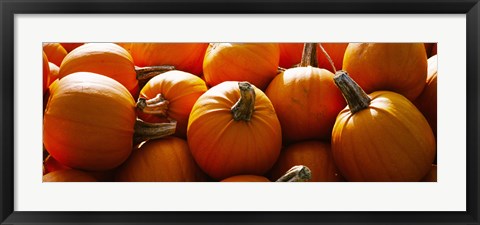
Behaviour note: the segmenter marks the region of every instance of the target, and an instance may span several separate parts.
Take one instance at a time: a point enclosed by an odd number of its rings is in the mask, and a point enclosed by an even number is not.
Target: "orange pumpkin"
[[[273,78],[277,75],[279,62],[280,52],[278,44],[240,43],[212,43],[208,47],[203,64],[204,75],[206,81],[209,86],[214,86],[225,81],[247,81],[252,84],[261,89],[264,90]]]
[[[66,166],[78,169],[91,170],[107,170],[117,167],[126,160],[130,153],[133,145],[133,138],[135,119],[135,103],[131,95],[125,87],[111,78],[97,74],[86,72],[77,72],[58,80],[52,89],[44,117],[44,127],[43,134],[45,147],[54,158]]]
[[[64,170],[71,169],[70,167],[63,165],[56,160],[50,155],[48,155],[45,159],[43,164],[45,168],[46,173],[54,172],[55,171],[60,170]]]
[[[324,49],[328,54],[334,64],[335,68],[338,69],[342,68],[343,64],[344,55],[349,43],[321,43],[321,44]],[[334,71],[326,55],[324,54],[320,51],[320,47],[317,47],[317,51],[318,65],[319,68],[323,68],[328,70],[331,72],[335,73],[337,71]]]
[[[70,52],[76,48],[84,44],[85,43],[69,43],[63,42],[61,43],[60,43],[64,48],[67,52]]]
[[[132,154],[126,162],[117,170],[116,181],[139,182],[183,182],[204,181],[206,177],[196,164],[191,154],[186,141],[176,137],[166,137],[166,138],[148,141],[142,145],[139,149],[133,151]]]
[[[205,53],[209,43],[117,43],[129,52],[133,58],[135,65],[140,67],[168,65],[176,67],[175,69],[191,73],[198,76],[202,74],[202,66]]]
[[[317,141],[305,141],[303,142],[299,142],[288,146],[283,149],[275,165],[269,173],[269,178],[272,180],[276,180],[282,176],[291,168],[296,165],[305,165],[311,170],[312,178],[308,181],[315,182],[326,182],[343,181],[343,179],[335,165],[331,151],[331,147],[329,143]]]
[[[48,81],[49,79],[48,85],[50,86],[57,78],[58,80],[59,68],[56,64],[50,62],[48,63],[49,65],[49,76]]]
[[[281,127],[272,104],[262,91],[247,82],[224,82],[210,89],[201,96],[194,105],[188,121],[187,136],[190,149],[197,163],[208,175],[217,180],[221,180],[231,176],[244,174],[255,175],[262,175],[270,169],[277,159],[281,148]]]
[[[382,90],[386,90],[396,92],[403,95],[411,101],[418,97],[424,88],[427,75],[427,60],[425,48],[423,43],[350,43],[345,52],[343,64],[343,70],[347,72],[362,88],[367,93]]]
[[[167,118],[172,119],[177,121],[176,135],[180,137],[186,137],[186,133],[190,111],[196,101],[207,89],[205,82],[197,76],[192,74],[180,71],[170,71],[155,77],[149,80],[140,92],[140,99],[146,104],[142,106],[141,113],[138,114],[140,118],[148,122],[160,122]],[[137,107],[141,105],[137,103]]]
[[[304,43],[279,43],[280,56],[279,61],[279,66],[286,69],[294,67],[297,64],[301,61],[303,48],[304,47]]]
[[[348,106],[339,114],[332,132],[332,150],[335,163],[345,178],[350,181],[420,181],[428,172],[435,157],[435,139],[432,131],[427,121],[414,105],[402,95],[388,91],[381,91],[373,92],[369,96],[344,72],[338,72],[335,81],[348,101]]]
[[[57,65],[58,66],[60,66],[63,60],[67,54],[67,52],[60,43],[43,43],[43,50],[47,56],[49,61]]]
[[[60,67],[59,74],[59,78],[61,79],[72,73],[79,72],[88,72],[97,73],[111,78],[119,82],[127,88],[134,97],[138,96],[138,82],[136,76],[135,66],[132,58],[126,50],[116,44],[108,43],[87,43],[75,49],[66,56]]]
[[[93,182],[97,181],[96,179],[87,173],[79,170],[69,169],[65,170],[59,170],[52,172],[48,173],[45,175],[43,175],[42,181],[45,182]]]
[[[221,182],[269,182],[271,181],[267,178],[263,176],[253,175],[237,175],[235,176],[234,176],[221,180]]]
[[[334,74],[327,70],[309,66],[316,63],[316,55],[308,58],[315,61],[311,62],[306,61],[304,66],[292,68],[285,71],[276,76],[269,85],[265,93],[271,101],[281,123],[284,141],[291,142],[312,139],[322,139],[326,140],[330,139],[331,132],[337,115],[346,105],[345,101],[341,93],[334,84],[333,79]],[[315,54],[316,49],[314,46],[317,44],[312,44],[312,48],[308,49],[310,55]]]
[[[423,178],[421,181],[426,182],[437,182],[437,165],[433,164],[432,163],[431,169],[428,174],[424,177]]]
[[[43,93],[44,95],[47,91],[49,86],[49,75],[50,71],[48,58],[44,51],[43,53],[42,60],[42,66],[43,74],[42,72],[43,78],[42,83],[43,89]]]
[[[423,113],[436,137],[437,127],[437,60],[438,58],[436,54],[428,59],[428,74],[425,88],[421,94],[414,102],[415,106]]]

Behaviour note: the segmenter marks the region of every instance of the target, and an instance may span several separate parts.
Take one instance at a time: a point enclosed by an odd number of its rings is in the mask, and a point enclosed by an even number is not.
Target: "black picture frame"
[[[479,0],[242,0],[144,0],[140,1],[130,0],[92,0],[78,1],[56,0],[0,0],[1,20],[1,43],[0,48],[1,88],[0,109],[1,121],[0,188],[0,224],[157,224],[268,224],[394,224],[479,224],[479,189],[478,185],[479,179],[478,129],[479,73],[480,7]],[[467,38],[467,85],[467,137],[467,203],[467,212],[204,212],[200,211],[192,212],[27,212],[14,210],[14,113],[14,14],[66,14],[85,14],[106,13],[110,14],[141,13],[211,13],[215,14],[226,13],[268,14],[273,13],[289,14],[294,13],[308,14],[329,13],[340,13],[421,14],[466,14]]]

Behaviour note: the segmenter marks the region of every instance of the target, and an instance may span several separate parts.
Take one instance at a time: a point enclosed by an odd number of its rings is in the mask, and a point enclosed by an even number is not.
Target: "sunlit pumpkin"
[[[339,173],[336,167],[332,156],[330,144],[327,142],[315,141],[306,141],[302,142],[298,142],[288,146],[283,149],[275,165],[269,173],[269,178],[272,180],[276,180],[286,173],[291,168],[296,165],[305,165],[311,170],[312,178],[308,181],[315,182],[325,182],[344,181],[343,177]]]
[[[165,138],[148,141],[142,145],[139,149],[133,151],[132,154],[126,162],[117,170],[116,181],[133,182],[183,182],[204,181],[206,177],[204,174],[196,164],[191,154],[186,141],[176,137],[167,137]]]
[[[139,93],[144,105],[137,104],[141,111],[139,115],[140,118],[148,122],[161,122],[167,119],[172,119],[177,121],[176,135],[182,137],[186,137],[186,133],[190,111],[196,101],[207,89],[205,82],[199,77],[192,74],[180,71],[169,71],[153,78],[149,80]]]
[[[435,139],[432,131],[426,119],[410,101],[400,94],[388,91],[377,91],[368,95],[343,71],[336,74],[335,81],[348,101],[348,106],[339,114],[332,132],[332,150],[335,163],[345,178],[350,181],[420,181],[428,172],[435,157]]]
[[[235,176],[234,176],[221,180],[221,182],[269,182],[271,181],[267,178],[263,176],[253,175],[237,175]]]
[[[125,87],[111,78],[97,74],[86,72],[78,72],[65,77],[57,81],[55,86],[50,90],[51,94],[45,111],[43,137],[45,147],[54,158],[66,166],[78,169],[91,170],[107,170],[117,167],[126,160],[131,151],[132,147],[135,119],[135,103],[131,95]]]
[[[209,86],[214,86],[225,81],[247,81],[260,89],[264,90],[272,79],[277,75],[279,62],[280,52],[278,44],[260,43],[211,43],[206,52],[203,67],[205,79]]]
[[[63,60],[67,54],[67,52],[60,43],[43,43],[43,50],[47,56],[49,61],[57,65],[58,66],[60,66]]]
[[[200,97],[195,104],[190,115],[187,130],[187,138],[190,149],[197,163],[208,175],[217,180],[221,180],[231,176],[244,174],[255,175],[262,175],[270,169],[277,159],[281,148],[281,127],[272,104],[262,91],[247,82],[225,82],[211,88]]]
[[[117,43],[127,50],[131,55],[136,66],[144,67],[147,66],[158,66],[167,65],[174,66],[175,69],[191,73],[198,76],[202,75],[202,68],[205,52],[208,46],[208,43]]]
[[[362,88],[367,93],[371,93],[375,91],[384,90],[392,91],[403,95],[411,101],[418,97],[424,88],[427,75],[427,58],[424,43],[350,43],[346,49],[343,64],[343,70],[347,72]]]
[[[437,61],[438,57],[435,55],[428,59],[428,74],[425,87],[421,94],[414,102],[416,106],[423,114],[427,120],[435,135],[437,131]]]
[[[49,76],[48,81],[49,79],[48,85],[50,86],[57,78],[58,80],[59,68],[56,64],[50,62],[48,63],[49,65]]]
[[[59,78],[61,79],[72,73],[79,72],[88,72],[97,73],[111,78],[119,82],[127,88],[134,97],[138,96],[138,82],[136,76],[135,66],[132,58],[126,50],[116,44],[108,43],[89,43],[80,46],[75,49],[66,56],[60,67],[59,74]]]
[[[42,181],[45,182],[93,182],[97,181],[94,177],[85,172],[78,170],[72,169],[69,169],[65,170],[59,170],[52,172],[48,173],[45,175],[43,175]]]
[[[312,55],[302,61],[303,66],[288,69],[275,77],[269,85],[265,93],[271,101],[279,118],[282,127],[283,137],[286,142],[291,142],[310,139],[322,139],[326,140],[330,139],[332,129],[337,115],[346,105],[345,101],[341,93],[335,85],[333,81],[334,74],[327,70],[310,65],[316,64],[317,57],[313,54],[323,54],[321,53],[316,53],[316,44],[308,44],[312,46],[310,47],[306,54]],[[307,60],[314,60],[310,62]]]

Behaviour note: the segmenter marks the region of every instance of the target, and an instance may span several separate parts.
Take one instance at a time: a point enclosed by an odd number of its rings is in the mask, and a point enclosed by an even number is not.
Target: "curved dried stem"
[[[137,144],[147,140],[156,139],[168,136],[174,134],[176,129],[177,122],[174,120],[170,120],[169,122],[165,123],[152,123],[146,122],[138,118],[137,118],[135,123],[134,130],[134,143]]]
[[[335,74],[337,71],[334,64],[334,63],[330,56],[327,52],[323,47],[321,43],[318,44],[321,50],[326,57],[332,67],[332,68]]]
[[[346,101],[352,114],[369,107],[371,99],[357,83],[349,76],[347,72],[341,70],[337,71],[334,77],[334,81],[337,86],[340,90]]]
[[[250,83],[246,82],[239,82],[238,84],[240,91],[241,96],[240,98],[234,105],[231,109],[232,114],[235,121],[243,120],[246,121],[250,121],[251,118],[253,114],[255,103],[255,98],[256,96],[254,88]]]
[[[293,167],[284,174],[283,176],[276,180],[276,182],[305,182],[311,179],[311,170],[306,166],[302,165],[298,165]]]

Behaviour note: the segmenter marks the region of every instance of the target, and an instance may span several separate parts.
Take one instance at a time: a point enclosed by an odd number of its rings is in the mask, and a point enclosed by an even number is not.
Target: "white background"
[[[15,15],[15,159],[15,211],[48,211],[52,210],[73,211],[113,211],[117,210],[138,211],[218,210],[233,210],[344,211],[356,210],[367,211],[389,211],[393,210],[424,211],[466,211],[466,19],[465,15],[448,15]],[[438,71],[438,182],[433,183],[221,183],[42,183],[42,101],[41,90],[42,42],[123,42],[127,41],[153,42],[302,42],[438,42],[439,64]]]

